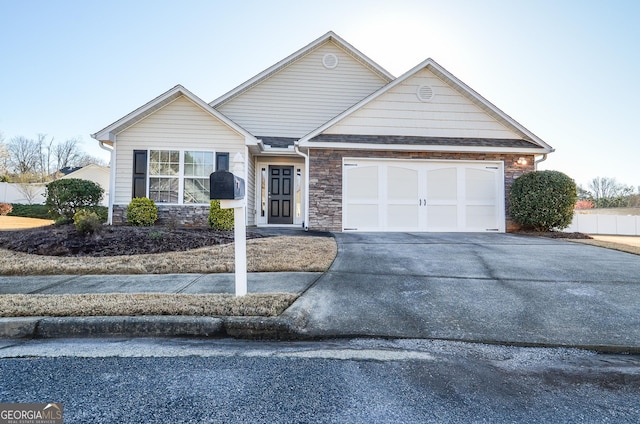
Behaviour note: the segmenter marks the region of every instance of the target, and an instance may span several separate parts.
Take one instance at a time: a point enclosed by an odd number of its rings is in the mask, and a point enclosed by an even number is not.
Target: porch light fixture
[[[516,162],[517,164],[522,166],[527,165],[527,159],[524,157],[520,157]]]

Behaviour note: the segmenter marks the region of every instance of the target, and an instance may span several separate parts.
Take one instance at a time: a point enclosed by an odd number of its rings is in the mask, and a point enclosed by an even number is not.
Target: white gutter
[[[305,183],[304,198],[305,206],[304,230],[308,232],[309,226],[309,181],[310,177],[309,172],[309,155],[304,153],[299,150],[298,140],[294,144],[294,149],[295,153],[305,158]]]
[[[549,154],[545,154],[547,153],[543,154],[541,158],[537,160],[535,160],[534,165],[534,170],[537,170],[537,165],[542,162],[546,160],[548,155]]]
[[[106,151],[110,152],[110,181],[108,207],[108,217],[107,224],[112,226],[113,216],[113,204],[115,188],[115,151],[113,147],[109,147],[105,145],[103,141],[99,140],[99,147]]]

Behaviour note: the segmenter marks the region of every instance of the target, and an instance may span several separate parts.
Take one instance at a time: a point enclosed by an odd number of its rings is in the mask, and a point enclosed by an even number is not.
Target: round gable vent
[[[427,102],[432,100],[434,96],[434,92],[433,87],[432,87],[428,85],[423,85],[419,86],[416,93],[419,100],[423,102]]]
[[[328,53],[323,56],[322,62],[324,67],[328,69],[333,69],[337,67],[338,63],[338,58],[335,54],[331,53]]]

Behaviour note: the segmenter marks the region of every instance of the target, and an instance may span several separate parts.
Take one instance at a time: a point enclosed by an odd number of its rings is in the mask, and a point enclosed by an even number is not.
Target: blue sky
[[[33,137],[42,132],[61,140],[80,136],[86,152],[107,159],[90,135],[179,83],[209,102],[332,29],[397,77],[429,56],[556,149],[539,168],[561,170],[583,185],[596,176],[614,177],[621,183],[640,187],[640,141],[635,126],[640,119],[640,2],[623,0],[597,1],[546,0],[354,1],[196,1],[0,0],[0,129],[6,141],[17,135]]]

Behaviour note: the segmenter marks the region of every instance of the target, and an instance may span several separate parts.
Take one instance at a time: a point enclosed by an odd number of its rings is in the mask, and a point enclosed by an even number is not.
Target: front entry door
[[[269,211],[268,224],[293,224],[293,181],[293,166],[269,166]]]

